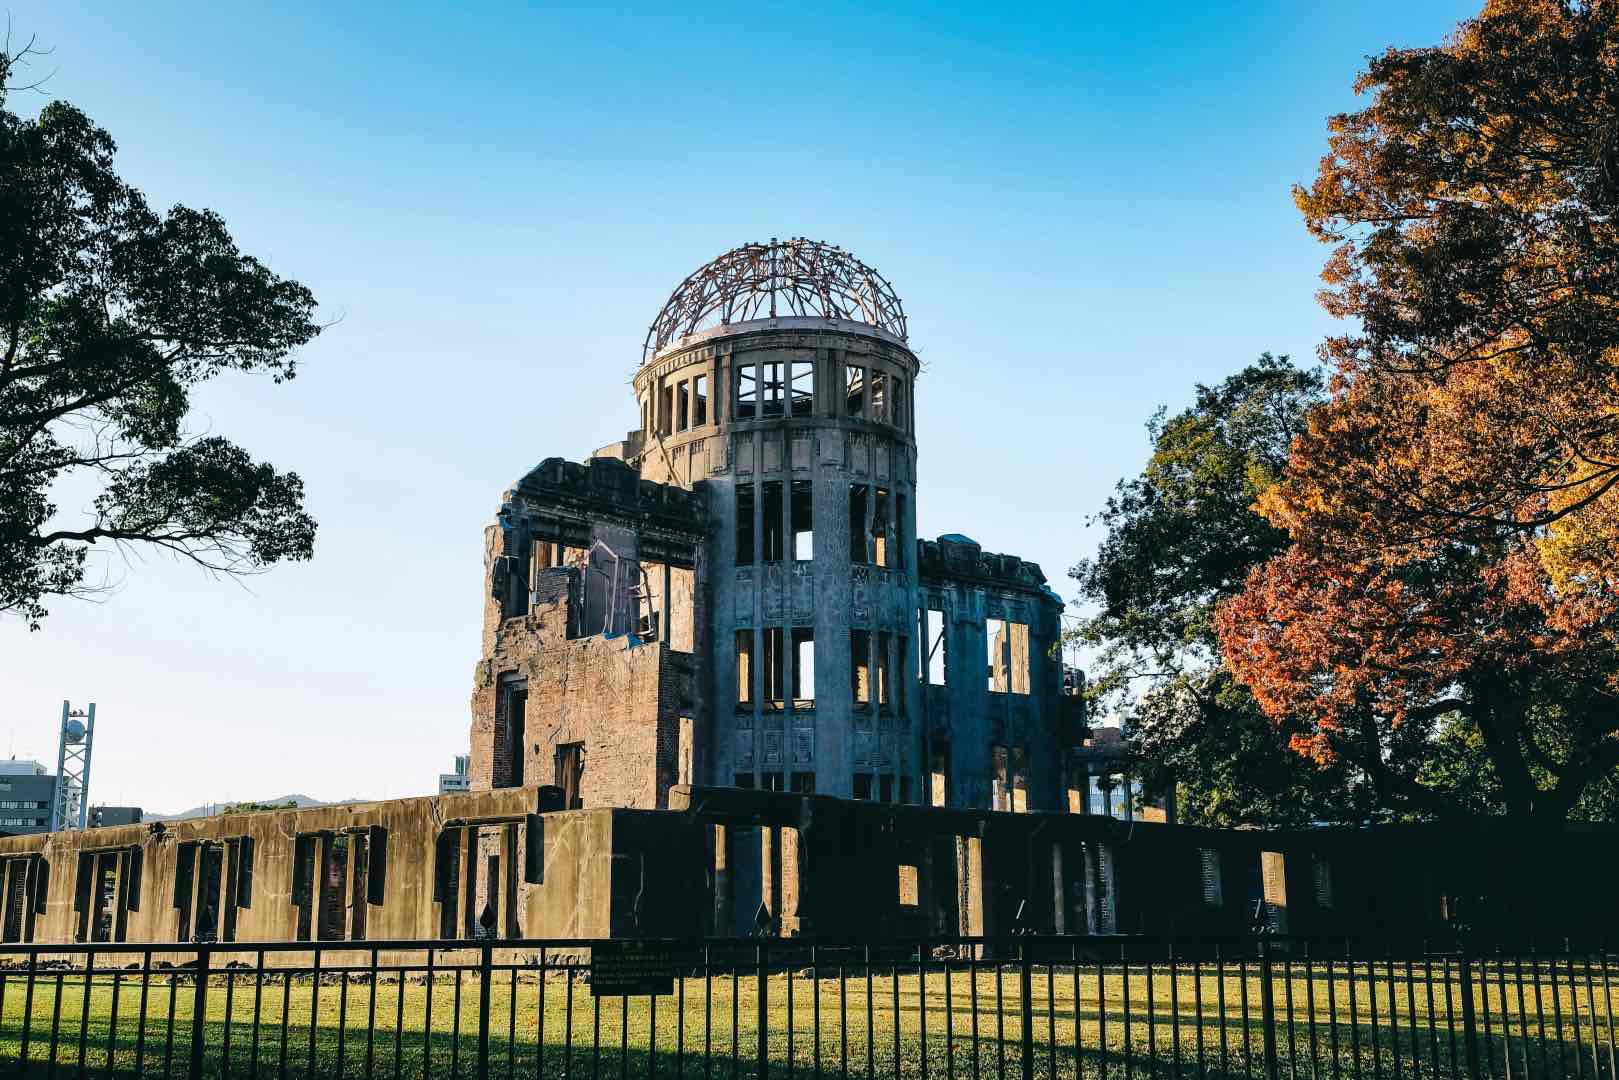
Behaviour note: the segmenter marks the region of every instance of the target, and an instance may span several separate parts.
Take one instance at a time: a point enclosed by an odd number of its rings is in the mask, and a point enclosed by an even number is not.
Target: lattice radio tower
[[[91,702],[86,710],[74,710],[69,701],[63,701],[58,762],[50,826],[51,832],[66,829],[85,829],[87,824],[88,794],[96,708]]]

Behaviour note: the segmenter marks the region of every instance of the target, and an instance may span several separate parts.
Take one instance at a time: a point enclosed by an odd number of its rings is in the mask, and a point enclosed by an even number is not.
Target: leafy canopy
[[[1292,440],[1324,394],[1321,375],[1267,354],[1215,387],[1198,386],[1193,405],[1172,417],[1160,410],[1148,424],[1153,450],[1140,476],[1121,482],[1096,520],[1108,530],[1095,556],[1070,570],[1089,613],[1070,636],[1093,654],[1089,692],[1099,711],[1122,714],[1130,767],[1154,791],[1176,790],[1182,819],[1213,824],[1363,819],[1368,809],[1340,768],[1317,765],[1290,751],[1287,737],[1263,714],[1249,692],[1235,681],[1220,654],[1215,624],[1216,604],[1240,591],[1249,569],[1286,548],[1288,534],[1255,512],[1254,504],[1283,472]]]
[[[86,595],[106,586],[87,580],[87,555],[96,544],[157,548],[221,574],[251,573],[284,559],[309,558],[316,524],[304,509],[300,477],[275,470],[220,435],[192,436],[184,427],[194,387],[227,371],[268,373],[277,383],[294,375],[293,351],[318,334],[311,292],[239,251],[218,214],[178,206],[159,214],[113,171],[113,139],[70,104],[53,101],[31,119],[11,110],[13,77],[30,52],[0,53],[0,611],[21,616],[37,629],[52,596]],[[64,481],[96,488],[83,519],[71,519],[56,505]]]

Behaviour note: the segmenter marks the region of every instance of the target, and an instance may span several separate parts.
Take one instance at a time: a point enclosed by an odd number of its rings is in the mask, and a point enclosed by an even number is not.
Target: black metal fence
[[[1000,939],[953,938],[854,944],[793,939],[635,942],[548,941],[146,945],[0,945],[0,1075],[368,1078],[715,1077],[1264,1077],[1269,1078],[1570,1077],[1619,1080],[1613,1002],[1619,959],[1603,947],[1460,947],[1268,938],[1233,941],[1031,936]]]

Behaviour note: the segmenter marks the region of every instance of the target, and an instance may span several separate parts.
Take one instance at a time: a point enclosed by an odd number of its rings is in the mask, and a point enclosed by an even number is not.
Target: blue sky
[[[99,702],[93,799],[163,809],[297,791],[324,798],[425,794],[465,744],[480,611],[481,531],[508,483],[546,456],[582,457],[635,422],[629,380],[647,324],[683,275],[745,241],[800,234],[840,244],[884,272],[903,299],[926,372],[917,387],[920,534],[958,532],[1040,563],[1059,592],[1072,596],[1064,571],[1096,543],[1086,519],[1146,455],[1143,421],[1268,349],[1308,358],[1333,325],[1313,300],[1326,250],[1305,234],[1288,189],[1314,175],[1331,113],[1355,106],[1352,84],[1368,53],[1437,41],[1478,4],[1441,2],[1033,5],[902,9],[833,5],[485,6],[429,4],[124,5],[9,0],[12,32],[49,47],[47,95],[76,103],[120,142],[119,169],[159,207],[181,202],[221,211],[243,248],[313,288],[332,326],[305,351],[296,381],[223,380],[199,395],[194,427],[222,432],[304,479],[321,529],[315,558],[236,586],[157,557],[109,567],[124,583],[104,604],[59,601],[40,633],[0,621],[0,749],[53,762],[60,700]],[[18,96],[10,107],[34,112],[46,98]]]

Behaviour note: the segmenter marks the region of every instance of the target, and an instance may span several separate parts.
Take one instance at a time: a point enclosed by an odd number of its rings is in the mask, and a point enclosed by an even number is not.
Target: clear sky
[[[1268,349],[1308,358],[1332,325],[1312,299],[1326,250],[1305,234],[1288,189],[1313,175],[1331,113],[1355,106],[1352,84],[1368,53],[1437,41],[1479,2],[1026,4],[893,10],[866,4],[626,5],[204,4],[6,0],[14,33],[50,46],[48,95],[74,101],[120,142],[119,169],[159,207],[179,202],[221,211],[243,248],[313,288],[332,327],[304,352],[296,381],[224,380],[199,396],[196,422],[303,476],[320,531],[314,560],[233,585],[157,557],[113,569],[125,582],[104,604],[59,601],[40,633],[0,620],[0,750],[53,763],[61,699],[99,703],[92,799],[160,810],[297,791],[325,799],[427,794],[465,743],[479,635],[482,531],[508,484],[546,456],[582,457],[635,422],[629,381],[647,325],[683,275],[739,243],[804,234],[849,248],[895,283],[926,370],[917,387],[920,535],[958,532],[1040,563],[1058,591],[1072,596],[1065,570],[1095,545],[1085,520],[1146,455],[1143,421]],[[32,112],[46,99],[17,96],[11,107]]]

